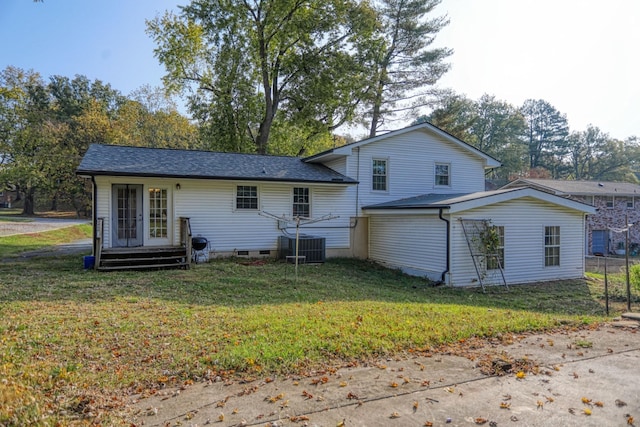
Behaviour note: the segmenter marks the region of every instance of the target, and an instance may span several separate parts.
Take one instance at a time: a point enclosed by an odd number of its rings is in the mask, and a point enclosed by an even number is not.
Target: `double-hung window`
[[[250,209],[254,210],[258,209],[258,192],[256,186],[238,185],[236,191],[236,209]]]
[[[604,201],[605,199],[605,204],[606,208],[610,209],[614,208],[614,196],[605,196]]]
[[[388,165],[387,160],[383,159],[373,159],[372,166],[372,190],[377,191],[388,191]]]
[[[451,178],[450,174],[451,168],[449,163],[435,163],[435,186],[451,186]]]
[[[560,266],[560,226],[545,226],[544,247],[545,267],[552,266]]]
[[[294,217],[310,217],[310,204],[309,187],[293,187],[293,206],[292,212]]]

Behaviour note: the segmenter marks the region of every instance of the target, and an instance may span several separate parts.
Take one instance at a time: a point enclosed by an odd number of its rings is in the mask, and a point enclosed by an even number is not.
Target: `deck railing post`
[[[94,264],[94,269],[99,269],[102,252],[103,243],[104,225],[104,218],[97,218],[96,231],[95,252],[94,257],[95,255]]]
[[[186,262],[185,264],[187,269],[190,268],[191,263],[192,241],[191,229],[190,224],[190,219],[186,217],[180,217],[180,237],[182,246],[185,248],[186,254],[185,253]]]

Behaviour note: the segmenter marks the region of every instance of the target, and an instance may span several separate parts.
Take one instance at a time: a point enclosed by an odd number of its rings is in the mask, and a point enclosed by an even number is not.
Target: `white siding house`
[[[372,224],[383,224],[381,233],[371,227],[370,238],[370,258],[387,265],[399,268],[408,273],[423,276],[455,286],[479,286],[481,280],[488,284],[503,284],[499,268],[490,269],[479,267],[474,262],[469,245],[469,236],[464,231],[461,220],[484,220],[492,227],[500,227],[503,234],[501,265],[506,283],[521,283],[582,277],[584,270],[584,259],[582,255],[584,215],[589,209],[582,203],[561,198],[528,188],[475,193],[461,196],[417,197],[365,207]],[[552,231],[559,241],[550,241],[549,235]],[[476,258],[479,265],[484,261]]]
[[[94,220],[104,218],[102,247],[140,246],[147,247],[180,245],[181,239],[181,218],[189,218],[193,235],[206,237],[217,255],[276,255],[280,236],[296,232],[293,224],[274,220],[274,216],[285,218],[305,217],[316,218],[331,216],[330,220],[301,227],[301,232],[324,238],[327,256],[351,256],[370,259],[404,271],[455,286],[471,286],[502,281],[501,269],[487,268],[479,274],[460,220],[465,219],[482,220],[502,233],[501,258],[505,282],[516,283],[581,277],[584,271],[583,248],[585,215],[595,212],[592,206],[531,188],[506,189],[484,192],[484,171],[501,165],[497,160],[428,123],[424,123],[326,151],[304,159],[300,158],[94,145],[90,147],[78,170],[78,174],[92,178],[94,185]]]

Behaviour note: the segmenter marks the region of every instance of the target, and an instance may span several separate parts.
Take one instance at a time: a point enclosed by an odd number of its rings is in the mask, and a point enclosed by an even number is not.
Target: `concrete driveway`
[[[173,425],[194,426],[212,425],[223,426],[469,426],[475,425],[500,426],[640,426],[640,334],[636,333],[638,322],[621,321],[591,330],[577,330],[517,337],[511,345],[490,340],[466,350],[467,356],[434,353],[431,357],[409,355],[405,357],[297,376],[265,378],[249,382],[228,382],[215,376],[181,389],[164,389],[147,398],[138,398],[131,403],[134,425],[157,426]],[[487,369],[495,374],[486,375]]]

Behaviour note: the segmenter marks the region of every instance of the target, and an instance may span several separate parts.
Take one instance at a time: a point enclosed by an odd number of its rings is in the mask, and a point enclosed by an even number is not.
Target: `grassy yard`
[[[277,373],[303,373],[324,366],[335,366],[387,355],[438,351],[439,347],[479,337],[506,336],[510,333],[585,325],[605,320],[599,280],[564,282],[534,286],[513,286],[508,293],[502,288],[482,291],[431,287],[426,281],[355,260],[333,260],[323,265],[302,267],[298,281],[292,278],[292,267],[277,262],[253,263],[240,260],[223,260],[194,266],[191,270],[101,273],[82,270],[81,255],[55,258],[36,258],[28,261],[8,260],[0,265],[0,425],[115,423],[127,397],[166,385],[180,385],[212,376],[227,378],[268,376]]]
[[[35,250],[54,245],[66,243],[82,239],[90,238],[92,235],[92,227],[88,224],[79,225],[45,232],[12,235],[4,237],[0,237],[0,261],[8,257],[12,257],[24,252]]]

